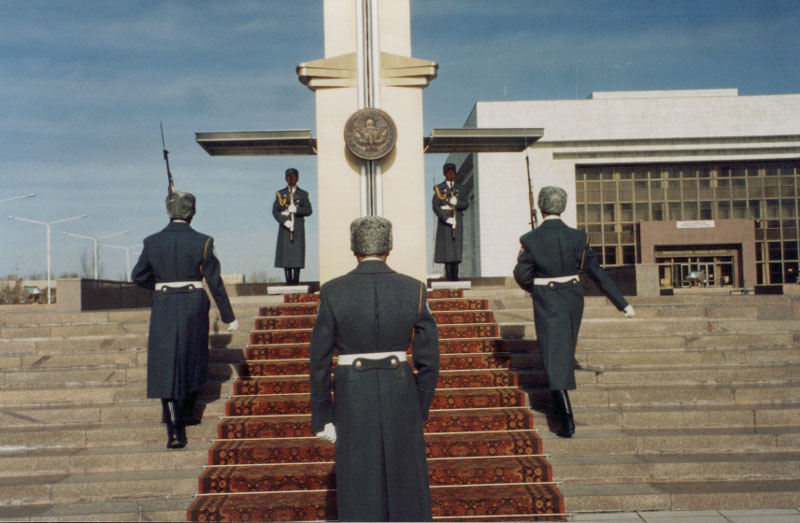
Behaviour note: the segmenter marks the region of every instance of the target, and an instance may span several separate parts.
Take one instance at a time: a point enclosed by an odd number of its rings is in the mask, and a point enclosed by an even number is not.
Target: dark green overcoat
[[[462,212],[470,206],[467,196],[460,184],[454,184],[452,189],[448,188],[447,183],[443,182],[434,187],[434,192],[432,200],[432,208],[437,217],[437,223],[434,256],[434,263],[462,262],[463,232]],[[442,205],[447,205],[451,194],[455,194],[457,201],[455,208],[456,225],[455,229],[445,222],[454,214],[453,210],[442,209]]]
[[[277,191],[271,214],[278,223],[278,232],[274,266],[285,268],[305,268],[305,241],[304,218],[312,214],[312,206],[307,192],[297,186],[293,198],[297,210],[295,214],[295,222],[293,235],[283,224],[291,217],[282,213],[287,211],[290,201],[290,195],[288,187]]]
[[[337,431],[336,452],[336,473],[338,520],[343,521],[426,521],[432,518],[423,424],[427,417],[438,377],[439,351],[437,326],[427,306],[425,283],[393,271],[382,261],[362,261],[354,271],[325,283],[320,290],[320,307],[311,340],[310,368],[312,431],[320,432],[326,423],[333,422]],[[363,360],[361,367],[340,365],[335,368],[335,394],[331,397],[331,370],[334,353],[351,354],[375,352],[405,351],[410,347],[416,375],[407,362],[392,363],[386,360],[373,361]]]
[[[556,283],[546,286],[533,284],[533,279],[575,275],[582,271],[586,272],[619,310],[623,310],[628,304],[618,288],[602,269],[584,231],[568,227],[563,221],[557,218],[550,218],[543,221],[539,227],[523,235],[520,239],[522,245],[513,274],[519,286],[532,294],[536,335],[551,390],[570,390],[576,388],[574,372],[575,350],[584,307],[584,289],[581,283]]]
[[[213,239],[192,229],[188,223],[171,222],[164,230],[145,238],[143,250],[132,272],[132,279],[137,285],[153,290],[157,282],[198,281],[194,289],[165,289],[153,293],[148,342],[147,377],[147,397],[182,399],[188,393],[197,391],[207,379],[209,318],[210,301],[200,282],[204,277],[219,309],[223,323],[231,323],[235,318],[220,275],[220,264],[214,252]]]

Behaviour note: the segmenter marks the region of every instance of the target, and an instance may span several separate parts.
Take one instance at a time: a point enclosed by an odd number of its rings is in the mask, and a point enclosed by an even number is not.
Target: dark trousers
[[[284,268],[285,278],[286,283],[295,285],[299,283],[300,268]]]
[[[445,262],[445,274],[446,280],[451,281],[458,281],[459,277],[458,274],[459,266],[460,262]]]

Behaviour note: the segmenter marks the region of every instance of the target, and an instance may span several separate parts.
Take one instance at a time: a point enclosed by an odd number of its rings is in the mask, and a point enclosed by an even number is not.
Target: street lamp
[[[46,228],[46,247],[47,269],[48,291],[48,304],[51,304],[51,232],[50,225],[78,219],[87,218],[86,213],[81,215],[57,220],[49,222],[27,219],[14,216],[9,216],[8,219],[44,225]]]
[[[20,196],[15,197],[7,198],[0,200],[0,203],[19,199],[35,197],[37,195],[35,194],[30,194],[26,195]]]
[[[129,247],[107,244],[99,243],[98,245],[101,247],[105,247],[122,249],[125,251],[126,261],[126,276],[125,281],[130,282],[131,269],[130,268],[130,259],[131,249],[140,247],[139,244],[132,246],[127,246]]]
[[[66,232],[62,232],[62,234],[74,237],[89,239],[93,241],[93,267],[94,279],[97,280],[98,278],[98,240],[103,239],[120,236],[123,235],[128,234],[127,230],[120,232],[102,236],[95,237],[86,235],[82,235],[73,233]]]

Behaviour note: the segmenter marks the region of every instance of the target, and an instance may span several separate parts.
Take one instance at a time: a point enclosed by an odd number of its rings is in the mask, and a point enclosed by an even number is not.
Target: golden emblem
[[[374,108],[357,110],[346,122],[344,130],[344,136],[348,149],[356,156],[365,160],[376,160],[384,157],[394,148],[397,138],[397,128],[391,117],[384,111]]]

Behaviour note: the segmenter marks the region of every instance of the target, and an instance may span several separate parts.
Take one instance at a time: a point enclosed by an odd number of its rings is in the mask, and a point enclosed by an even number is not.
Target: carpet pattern
[[[483,521],[564,521],[563,496],[552,482],[551,466],[543,455],[542,440],[533,429],[533,419],[520,385],[541,382],[541,373],[533,369],[538,359],[503,342],[487,299],[465,299],[461,290],[436,290],[428,292],[429,305],[439,326],[441,361],[440,378],[425,431],[434,519],[443,521],[465,519]],[[199,478],[199,494],[186,513],[190,521],[257,521],[336,520],[335,446],[321,442],[311,433],[308,375],[309,342],[319,296],[312,294],[285,295],[283,305],[260,307],[248,347],[223,418],[218,427],[218,441],[210,448],[208,466]]]

